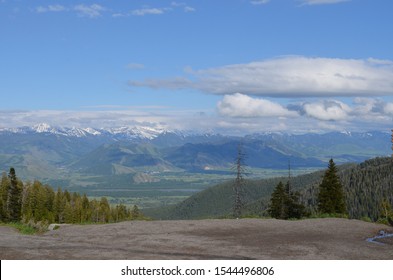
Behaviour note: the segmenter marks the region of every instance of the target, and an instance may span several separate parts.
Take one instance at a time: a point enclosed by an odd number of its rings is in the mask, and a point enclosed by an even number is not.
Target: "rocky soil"
[[[384,239],[383,244],[366,242],[366,239],[377,235],[382,230],[391,233],[393,228],[386,226],[354,220],[338,219],[312,219],[296,221],[286,221],[271,219],[241,219],[236,220],[140,221],[133,221],[114,224],[92,225],[61,225],[59,229],[49,231],[40,235],[22,235],[12,228],[1,226],[0,231],[0,259],[146,259],[328,259],[388,259],[393,260],[393,244],[392,239]]]

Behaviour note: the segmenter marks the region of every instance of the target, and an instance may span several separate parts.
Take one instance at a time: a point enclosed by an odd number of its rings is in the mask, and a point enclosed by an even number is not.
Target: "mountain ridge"
[[[231,169],[237,153],[237,147],[241,142],[246,155],[245,162],[248,166],[253,177],[264,178],[285,172],[289,163],[294,171],[304,172],[322,168],[331,157],[337,163],[360,162],[373,157],[388,155],[391,151],[389,133],[376,131],[363,133],[353,132],[332,132],[324,134],[309,133],[305,134],[278,133],[268,132],[243,136],[231,136],[211,133],[199,133],[190,131],[166,130],[162,127],[152,128],[148,125],[137,127],[118,127],[102,129],[88,128],[64,128],[41,124],[30,127],[0,129],[0,170],[6,171],[12,166],[16,168],[20,177],[25,180],[37,180],[67,188],[85,186],[96,187],[110,193],[112,181],[116,180],[116,187],[128,190],[137,182],[148,182],[142,188],[149,188],[149,182],[154,182],[154,189],[162,184],[178,186],[182,189],[197,185],[193,190],[200,190],[219,180],[224,180],[231,176]]]

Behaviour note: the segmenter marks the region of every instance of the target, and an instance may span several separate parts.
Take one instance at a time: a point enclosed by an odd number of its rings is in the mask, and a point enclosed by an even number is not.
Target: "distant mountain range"
[[[162,129],[144,126],[134,127],[127,127],[109,128],[107,129],[103,128],[97,129],[93,128],[59,127],[54,127],[49,125],[45,123],[41,123],[31,127],[26,126],[15,128],[0,128],[0,134],[10,133],[17,134],[28,134],[33,133],[58,135],[68,137],[78,137],[105,136],[114,138],[118,137],[124,139],[153,139],[166,131]]]
[[[250,170],[257,169],[287,169],[289,161],[292,168],[324,168],[329,158],[333,157],[336,163],[359,162],[377,156],[387,156],[391,151],[390,134],[386,132],[370,132],[366,133],[334,132],[323,134],[310,133],[301,135],[280,133],[265,133],[249,135],[243,137],[214,134],[204,134],[181,131],[168,131],[162,128],[146,126],[111,128],[71,128],[53,127],[46,124],[39,124],[32,127],[8,128],[0,128],[0,170],[7,171],[11,165],[15,167],[20,177],[30,180],[38,179],[45,182],[56,180],[64,187],[80,184],[93,176],[95,181],[99,181],[99,176],[116,176],[129,175],[124,181],[117,184],[126,187],[134,182],[159,182],[169,172],[212,174],[222,174],[230,171],[237,153],[237,148],[240,142],[245,156],[245,162]],[[86,185],[95,184],[90,181]]]

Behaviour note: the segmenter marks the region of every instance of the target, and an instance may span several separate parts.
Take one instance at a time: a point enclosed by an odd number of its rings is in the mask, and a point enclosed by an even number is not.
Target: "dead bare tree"
[[[393,128],[391,131],[392,133],[391,137],[392,149],[391,147],[392,151],[392,159],[393,157]]]
[[[245,153],[243,152],[243,148],[241,143],[240,143],[237,148],[237,155],[234,168],[236,172],[236,178],[234,184],[234,190],[235,196],[233,209],[235,218],[240,218],[241,214],[244,204],[243,198],[244,190],[244,175],[246,171],[245,168],[245,162],[244,164],[245,157]]]

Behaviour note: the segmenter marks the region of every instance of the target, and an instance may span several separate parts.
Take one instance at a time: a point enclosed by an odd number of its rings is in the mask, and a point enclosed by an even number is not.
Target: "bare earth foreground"
[[[13,229],[6,227],[0,227],[0,259],[184,259],[388,259],[393,260],[393,243],[391,238],[380,240],[386,244],[370,243],[365,240],[370,237],[376,236],[381,229],[392,233],[391,227],[355,220],[337,219],[313,219],[297,221],[285,221],[270,219],[266,220],[256,219],[242,219],[240,220],[208,220],[186,221],[134,221],[115,224],[93,225],[62,225],[59,229],[48,232],[42,235],[21,235]]]

